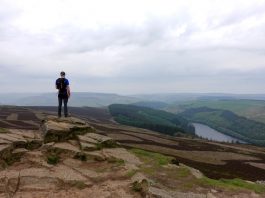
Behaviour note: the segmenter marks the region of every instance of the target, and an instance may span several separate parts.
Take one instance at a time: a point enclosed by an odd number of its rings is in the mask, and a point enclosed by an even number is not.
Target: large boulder
[[[71,139],[76,139],[76,136],[85,134],[89,132],[93,132],[96,130],[95,129],[82,120],[75,118],[58,118],[50,116],[51,117],[47,117],[47,119],[43,120],[41,125],[41,129],[44,141],[44,143],[53,142],[62,142]]]

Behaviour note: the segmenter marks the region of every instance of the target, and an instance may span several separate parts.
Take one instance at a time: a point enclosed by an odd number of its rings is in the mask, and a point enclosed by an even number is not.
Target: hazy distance
[[[259,0],[214,0],[188,1],[165,0],[136,0],[132,1],[116,0],[109,1],[55,0],[38,1],[32,0],[19,1],[0,0],[0,84],[0,92],[7,93],[18,92],[22,93],[35,92],[41,93],[54,92],[54,83],[61,70],[65,71],[70,82],[72,90],[79,92],[102,92],[124,94],[151,93],[174,93],[181,92],[192,93],[265,93],[264,81],[265,65],[265,1]]]

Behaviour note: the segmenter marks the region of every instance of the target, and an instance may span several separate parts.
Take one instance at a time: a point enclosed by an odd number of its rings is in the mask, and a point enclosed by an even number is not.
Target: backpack
[[[66,86],[65,79],[63,78],[59,78],[57,81],[56,85],[58,90],[59,90],[59,93],[62,93],[66,92],[67,84]]]

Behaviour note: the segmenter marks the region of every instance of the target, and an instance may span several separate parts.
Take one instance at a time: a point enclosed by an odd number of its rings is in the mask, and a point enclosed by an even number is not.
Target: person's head
[[[65,76],[65,72],[63,70],[60,74],[60,75],[63,79]]]

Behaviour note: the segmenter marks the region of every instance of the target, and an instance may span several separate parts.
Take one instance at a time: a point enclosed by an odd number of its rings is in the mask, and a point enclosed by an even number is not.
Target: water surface
[[[210,140],[213,140],[221,142],[235,142],[246,143],[243,141],[225,134],[221,133],[214,129],[206,125],[198,123],[193,123],[193,125],[195,128],[195,132],[199,137],[206,138]]]

